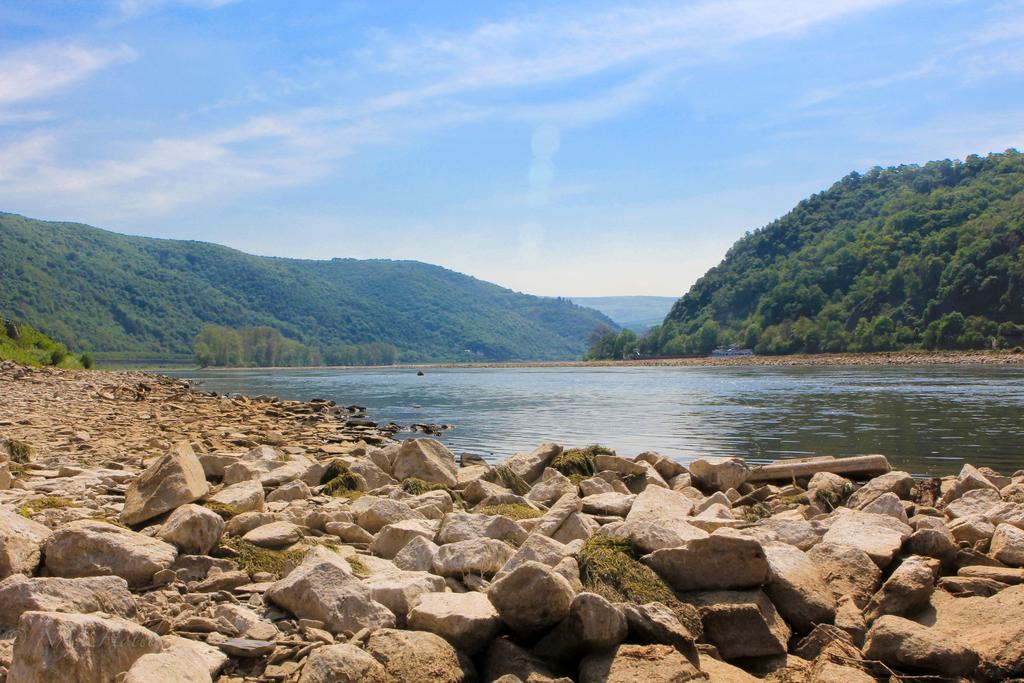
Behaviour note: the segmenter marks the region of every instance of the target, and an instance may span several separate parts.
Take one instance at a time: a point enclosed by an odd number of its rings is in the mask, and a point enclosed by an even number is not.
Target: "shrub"
[[[91,369],[94,364],[94,360],[92,356],[87,352],[81,354],[80,358],[80,362],[83,368],[87,369]]]
[[[565,475],[571,477],[575,475],[587,478],[597,473],[594,459],[596,455],[601,454],[614,455],[614,451],[597,445],[594,445],[583,449],[571,449],[562,452],[551,461],[550,466]]]

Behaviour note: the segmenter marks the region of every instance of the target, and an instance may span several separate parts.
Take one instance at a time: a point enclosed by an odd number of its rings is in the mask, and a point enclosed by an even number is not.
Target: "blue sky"
[[[127,0],[112,2],[6,0],[0,6],[0,209],[48,219],[75,220],[134,234],[214,241],[258,254],[303,257],[407,258],[433,262],[525,292],[550,295],[681,294],[747,230],[760,227],[852,170],[999,151],[1024,144],[1024,2],[1017,0],[717,0],[605,3],[393,1]]]

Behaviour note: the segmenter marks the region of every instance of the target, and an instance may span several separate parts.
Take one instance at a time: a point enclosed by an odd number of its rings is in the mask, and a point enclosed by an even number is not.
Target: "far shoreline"
[[[807,367],[977,365],[1001,365],[1024,366],[1024,353],[1000,350],[996,351],[906,351],[828,354],[798,354],[779,356],[711,357],[633,360],[482,362],[462,363],[417,363],[386,365],[358,365],[278,366],[155,368],[150,372],[224,372],[296,370],[439,369],[516,369],[573,368],[665,367]]]

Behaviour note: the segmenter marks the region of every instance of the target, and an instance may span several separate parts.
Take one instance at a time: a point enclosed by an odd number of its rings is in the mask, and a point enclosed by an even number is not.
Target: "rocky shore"
[[[393,429],[375,426],[356,406],[214,396],[178,380],[141,373],[67,372],[0,364],[0,673],[11,683],[52,681],[149,683],[204,681],[388,682],[527,681],[691,681],[866,682],[876,680],[1003,680],[1024,675],[1024,471],[1011,474],[970,467],[943,479],[919,480],[890,468],[884,458],[814,459],[758,469],[738,460],[699,460],[685,466],[651,452],[623,458],[608,449],[545,444],[496,464],[456,456],[434,438],[392,441]]]

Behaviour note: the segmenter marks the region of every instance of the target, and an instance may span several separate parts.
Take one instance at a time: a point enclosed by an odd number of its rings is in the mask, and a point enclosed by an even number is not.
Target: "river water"
[[[414,368],[278,370],[182,371],[171,374],[199,380],[205,390],[303,400],[326,398],[367,407],[372,418],[380,422],[453,424],[442,438],[455,452],[472,452],[494,460],[549,440],[571,446],[601,443],[628,457],[649,449],[685,462],[701,456],[740,456],[759,463],[792,456],[886,454],[895,466],[919,475],[954,474],[965,461],[1009,474],[1024,467],[1024,369],[1005,366],[940,366],[768,367],[583,367],[426,369],[423,377]]]

